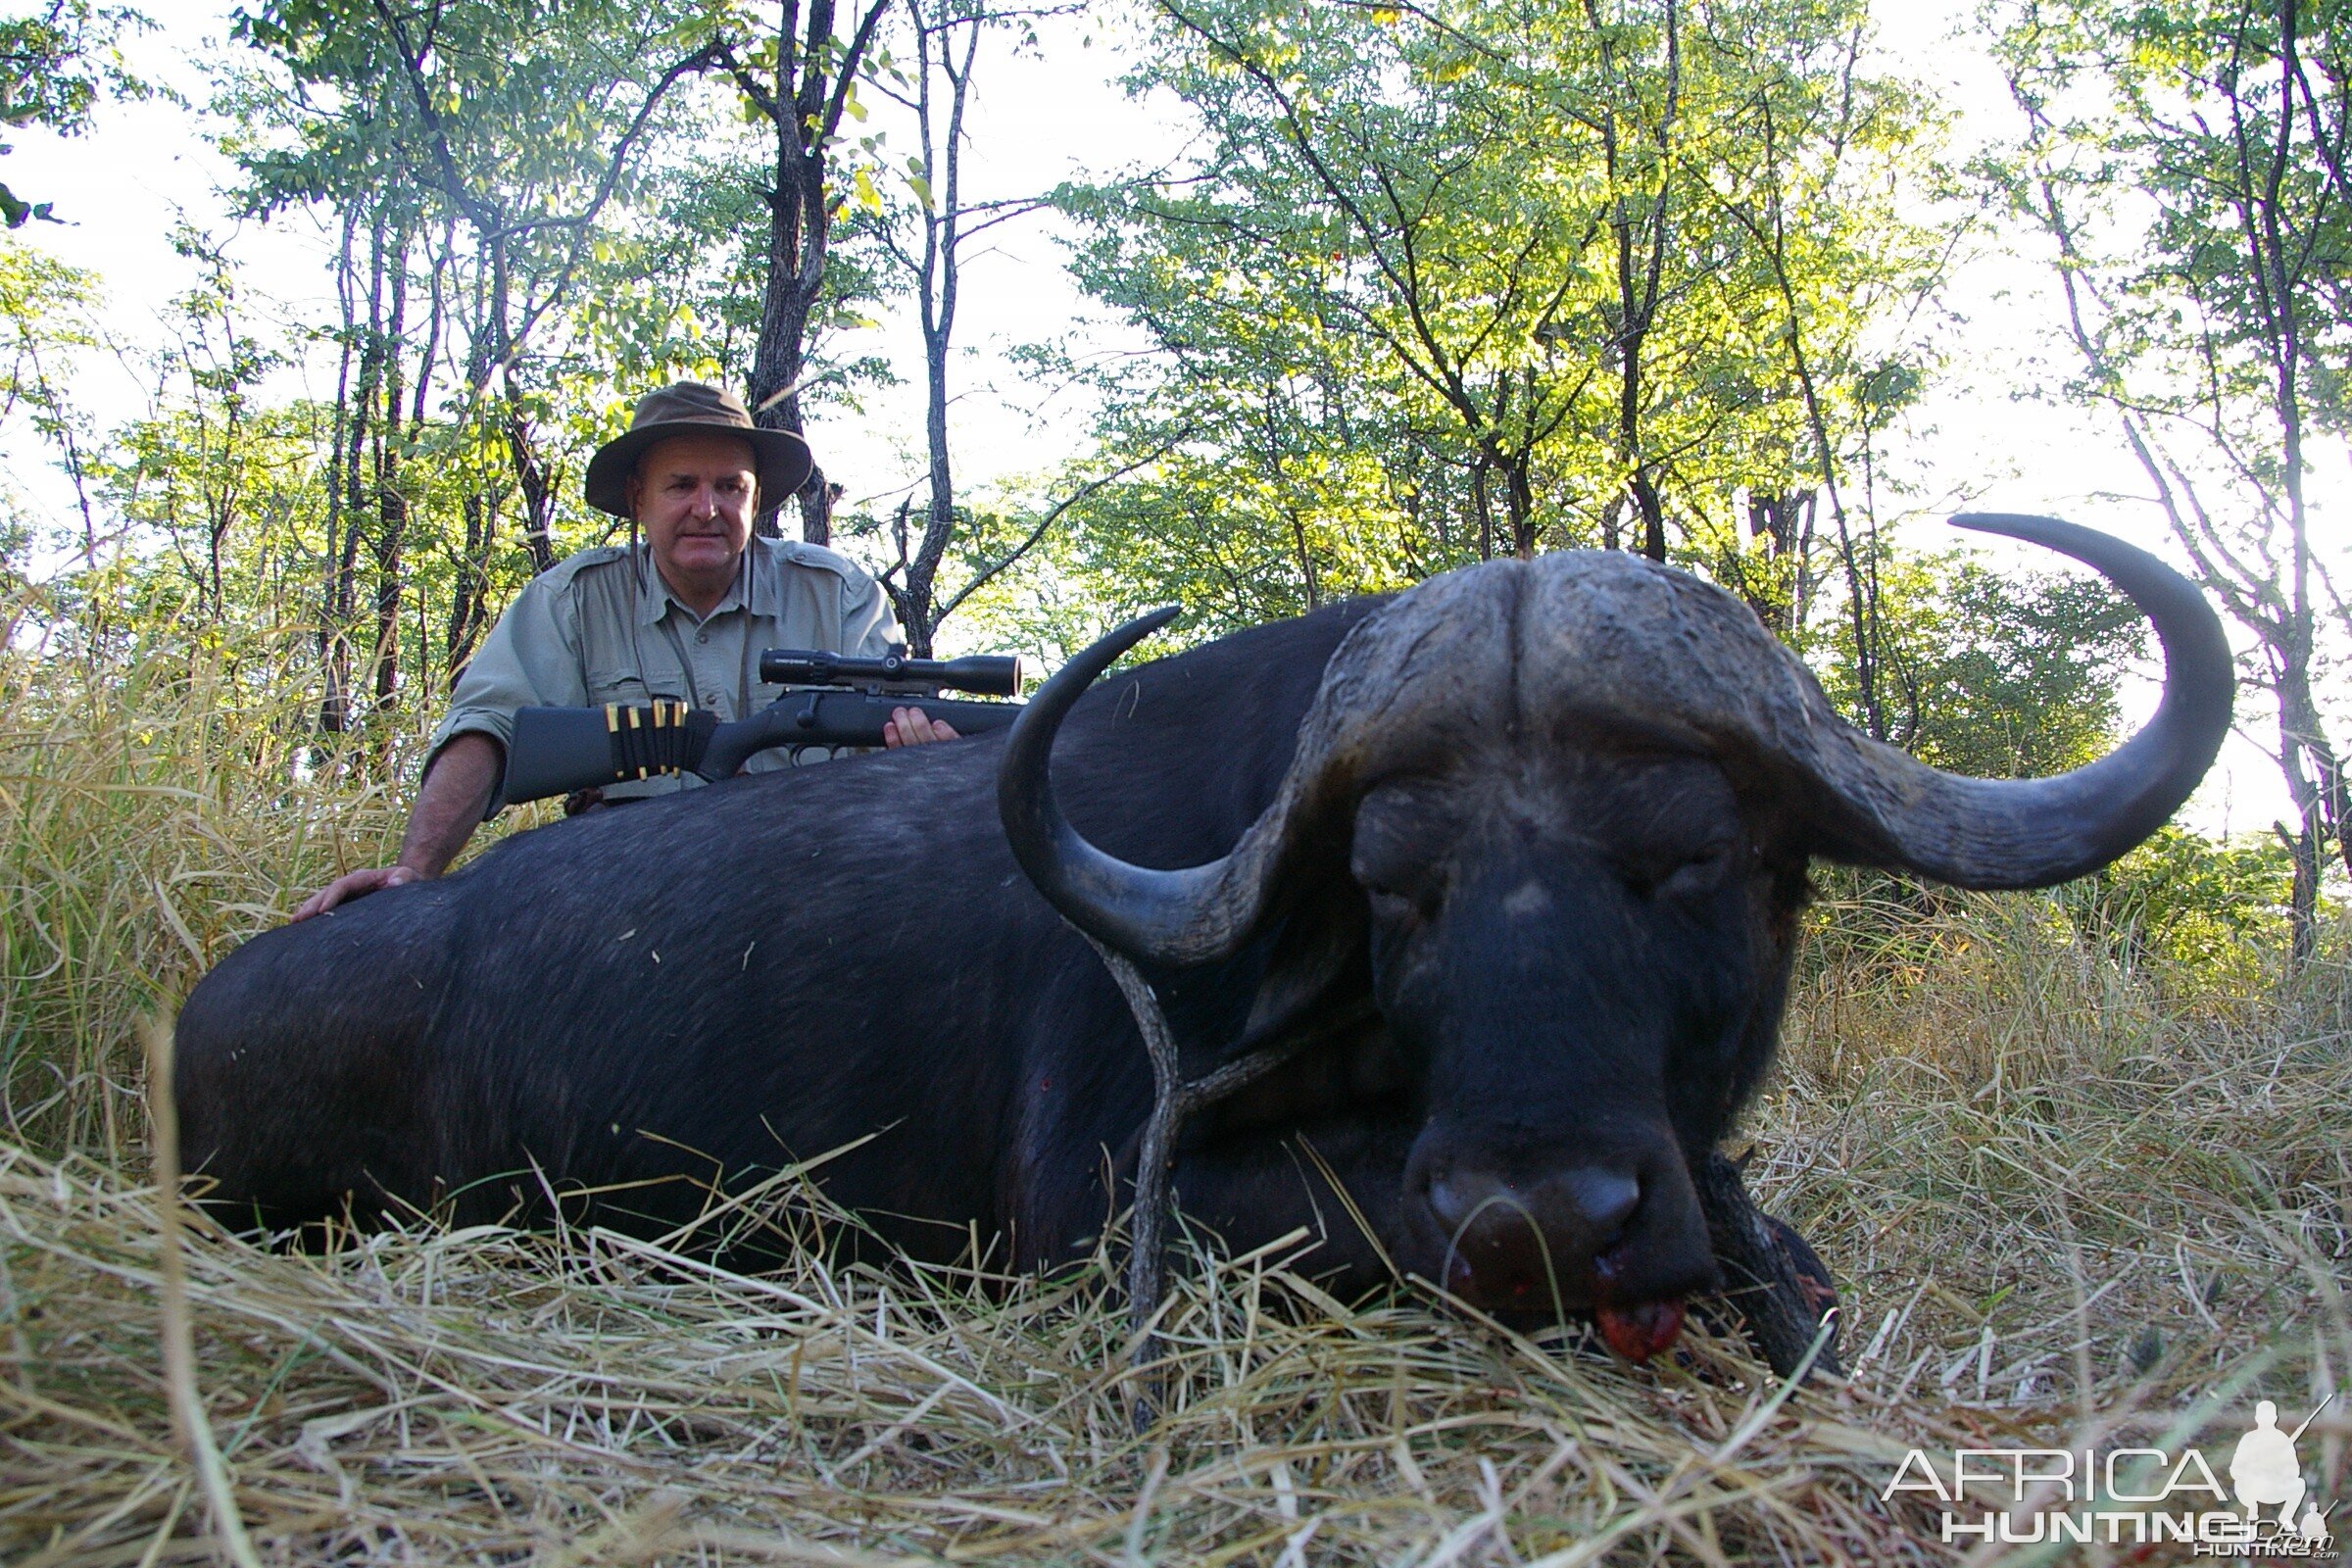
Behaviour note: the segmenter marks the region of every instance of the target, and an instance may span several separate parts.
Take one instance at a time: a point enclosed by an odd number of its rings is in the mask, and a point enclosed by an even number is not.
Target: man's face
[[[757,499],[753,449],[748,441],[717,432],[670,436],[645,450],[627,492],[632,513],[646,532],[656,564],[674,585],[730,577],[750,536]]]

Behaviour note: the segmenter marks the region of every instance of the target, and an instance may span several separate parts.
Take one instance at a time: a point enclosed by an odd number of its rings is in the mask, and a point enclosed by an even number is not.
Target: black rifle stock
[[[713,782],[730,777],[760,751],[786,747],[881,747],[894,710],[913,708],[968,736],[1008,726],[1022,710],[1018,703],[962,701],[936,696],[939,686],[1018,695],[1025,674],[1017,658],[971,658],[943,662],[911,660],[897,652],[881,658],[859,658],[816,651],[769,650],[760,657],[761,679],[778,683],[809,682],[743,720],[721,723],[714,714],[663,698],[645,705],[609,704],[596,708],[525,708],[517,710],[499,788],[491,796],[486,814],[523,802],[667,774],[689,772]]]

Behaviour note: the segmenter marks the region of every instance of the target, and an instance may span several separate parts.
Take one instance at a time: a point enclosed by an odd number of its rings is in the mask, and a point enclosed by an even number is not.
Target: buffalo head
[[[2193,588],[2152,556],[2051,518],[1969,518],[2092,564],[2153,622],[2168,658],[2165,696],[2148,727],[2109,757],[2054,779],[1994,782],[1940,773],[1840,720],[1808,671],[1737,599],[1688,574],[1617,552],[1576,552],[1471,566],[1402,593],[1358,623],[1330,659],[1278,797],[1228,855],[1206,866],[1152,870],[1113,858],[1077,834],[1055,805],[1047,766],[1055,728],[1080,691],[1165,615],[1127,626],[1078,658],[1034,700],[1004,754],[1000,800],[1015,855],[1045,896],[1077,927],[1142,960],[1174,967],[1220,960],[1270,931],[1282,933],[1264,990],[1315,991],[1283,969],[1348,951],[1407,1081],[1417,1126],[1389,1240],[1399,1263],[1487,1307],[1595,1309],[1614,1342],[1670,1336],[1683,1298],[1715,1283],[1715,1266],[1691,1173],[1759,1083],[1777,1040],[1809,858],[1898,868],[1966,888],[2048,886],[2101,867],[2158,827],[2188,795],[2213,760],[2231,713],[2231,660],[2216,619]]]

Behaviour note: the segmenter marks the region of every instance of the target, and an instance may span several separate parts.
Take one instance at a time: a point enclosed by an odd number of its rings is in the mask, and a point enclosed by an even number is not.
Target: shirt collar
[[[640,546],[644,550],[638,599],[638,620],[642,626],[657,625],[674,606],[680,615],[690,621],[695,618],[693,610],[674,598],[652,559],[649,546]],[[760,544],[755,535],[739,560],[735,576],[724,596],[703,619],[707,621],[732,610],[744,609],[748,603],[747,580],[752,554]]]

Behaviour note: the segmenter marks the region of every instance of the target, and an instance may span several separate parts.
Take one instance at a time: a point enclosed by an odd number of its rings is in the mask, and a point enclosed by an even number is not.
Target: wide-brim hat
[[[588,463],[584,483],[586,501],[612,515],[630,517],[627,488],[642,453],[653,444],[672,436],[719,432],[743,438],[754,448],[760,513],[771,510],[798,492],[812,472],[812,459],[807,444],[793,433],[757,426],[742,401],[725,389],[695,382],[677,382],[645,395],[636,405],[628,431],[600,447]]]

